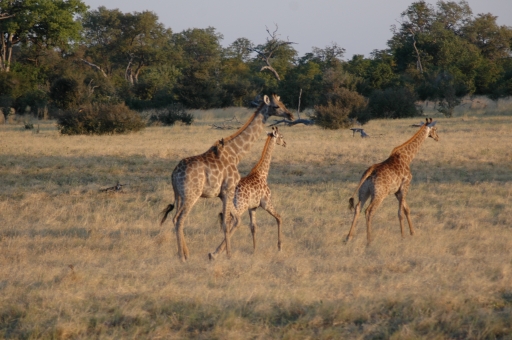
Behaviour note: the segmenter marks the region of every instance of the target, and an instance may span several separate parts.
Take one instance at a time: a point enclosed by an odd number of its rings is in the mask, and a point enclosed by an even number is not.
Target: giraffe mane
[[[391,154],[393,154],[399,150],[412,142],[427,126],[427,124],[424,124],[414,135],[405,142],[402,144],[396,147],[392,150]]]
[[[258,107],[257,109],[253,114],[242,127],[238,129],[235,133],[225,138],[224,139],[224,143],[230,142],[232,140],[242,133],[247,127],[249,125],[253,122],[256,117],[260,112],[260,111],[265,104],[263,101]]]
[[[250,174],[251,174],[257,171],[257,170],[261,165],[262,164],[265,157],[264,157],[269,147],[271,140],[274,137],[270,134],[268,134],[267,137],[267,139],[260,158],[258,162],[252,169],[250,172]]]

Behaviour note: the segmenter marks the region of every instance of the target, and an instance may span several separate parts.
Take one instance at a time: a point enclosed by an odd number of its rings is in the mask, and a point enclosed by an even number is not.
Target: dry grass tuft
[[[152,127],[136,134],[115,136],[60,136],[53,123],[41,123],[38,135],[7,125],[0,126],[0,188],[0,337],[9,338],[361,338],[509,338],[512,334],[512,207],[512,118],[509,111],[502,115],[469,111],[450,119],[438,118],[439,143],[427,140],[412,164],[413,180],[408,200],[418,235],[400,238],[396,199],[388,196],[374,218],[374,243],[366,248],[364,219],[360,219],[353,242],[343,243],[353,217],[346,204],[365,168],[385,159],[393,148],[408,139],[417,130],[409,126],[420,119],[373,121],[364,126],[372,138],[353,137],[349,130],[327,131],[312,127],[282,127],[288,146],[275,151],[269,180],[276,208],[283,218],[284,252],[278,253],[275,220],[263,211],[258,211],[258,248],[254,254],[246,213],[244,224],[233,238],[233,259],[219,258],[209,263],[207,255],[224,239],[216,218],[221,206],[220,200],[199,200],[190,215],[185,231],[192,258],[183,265],[176,256],[176,242],[171,218],[160,228],[159,212],[173,200],[170,173],[181,158],[202,152],[228,132],[209,128],[236,115],[242,122],[251,111],[231,109],[194,113],[196,120],[192,126]],[[265,134],[239,166],[245,176],[261,155]],[[127,184],[119,194],[98,191],[118,182]]]

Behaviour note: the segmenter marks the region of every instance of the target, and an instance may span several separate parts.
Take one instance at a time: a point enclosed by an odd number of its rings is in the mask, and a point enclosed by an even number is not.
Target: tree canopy
[[[323,47],[314,47],[302,57],[295,50],[293,41],[281,39],[278,29],[262,31],[262,40],[257,42],[241,37],[223,47],[223,35],[213,27],[188,29],[181,32],[174,32],[162,24],[156,14],[150,11],[124,13],[118,9],[90,9],[80,0],[5,0],[0,3],[0,107],[14,107],[19,112],[25,112],[27,107],[36,108],[40,106],[68,110],[89,103],[124,103],[134,109],[156,108],[171,104],[179,104],[189,108],[203,108],[250,105],[260,93],[278,92],[286,104],[300,109],[317,108],[329,116],[339,114],[338,124],[345,125],[349,116],[360,115],[362,120],[381,117],[397,118],[416,114],[414,100],[434,100],[443,114],[450,116],[462,97],[468,95],[485,95],[495,99],[512,95],[512,27],[497,24],[497,16],[490,13],[474,14],[467,1],[439,1],[434,5],[421,1],[412,2],[400,15],[400,20],[391,25],[392,33],[385,49],[375,50],[368,56],[356,55],[346,58],[344,49],[335,42]],[[399,107],[388,98],[403,101]]]

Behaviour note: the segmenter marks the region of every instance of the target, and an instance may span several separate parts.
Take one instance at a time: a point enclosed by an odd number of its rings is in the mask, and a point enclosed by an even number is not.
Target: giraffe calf
[[[276,127],[273,131],[267,134],[267,139],[260,159],[247,176],[242,178],[235,189],[234,203],[235,209],[231,214],[234,224],[230,231],[232,235],[241,223],[241,216],[245,210],[249,210],[250,226],[253,242],[253,249],[256,250],[256,210],[260,206],[276,219],[278,230],[278,249],[280,252],[282,248],[281,233],[281,217],[275,210],[271,201],[271,192],[267,182],[268,173],[270,168],[271,158],[275,145],[281,145],[286,148],[286,143]],[[214,259],[218,253],[221,253],[225,248],[224,240],[218,247],[214,253],[209,253],[209,258]],[[222,220],[223,216],[221,211],[218,216]]]

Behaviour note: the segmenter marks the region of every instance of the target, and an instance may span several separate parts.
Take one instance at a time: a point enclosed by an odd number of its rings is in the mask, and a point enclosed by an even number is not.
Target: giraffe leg
[[[365,212],[367,225],[367,244],[368,246],[371,242],[371,224],[372,218],[376,211],[378,207],[382,202],[384,198],[385,197],[374,197]]]
[[[256,227],[256,212],[257,208],[251,208],[253,209],[249,209],[250,224],[250,228],[252,236],[253,244],[253,251],[257,250],[256,249],[256,239],[255,237],[257,225]]]
[[[175,192],[175,203],[177,207],[176,213],[173,219],[177,239],[178,249],[178,255],[182,261],[186,261],[189,257],[189,251],[185,239],[184,234],[184,230],[185,222],[190,212],[195,204],[199,198],[199,194],[192,193],[188,192],[188,197],[185,191],[183,192]]]
[[[223,214],[222,226],[224,231],[226,252],[227,257],[230,258],[231,256],[231,246],[230,242],[231,230],[231,212],[234,211],[233,199],[234,193],[234,185],[232,190],[228,190],[223,196],[222,194],[223,205],[222,216]]]
[[[402,212],[404,209],[404,203],[403,196],[401,190],[400,190],[396,192],[395,195],[398,201],[398,217],[400,225],[401,232],[402,238],[405,236],[404,233],[403,217]]]
[[[275,210],[269,198],[261,202],[261,205],[263,209],[264,209],[271,215],[275,218],[277,223],[278,237],[278,251],[281,251],[282,249],[281,227],[282,220],[280,216]]]
[[[399,191],[400,193],[400,198],[399,200],[403,211],[404,211],[409,227],[410,231],[410,235],[414,235],[414,230],[411,219],[410,214],[410,209],[406,201],[406,196],[409,189],[410,183],[412,178],[412,174],[404,183]],[[402,222],[401,220],[402,234],[404,237]]]
[[[226,248],[226,244],[225,239],[224,239],[214,252],[208,254],[210,260],[214,260],[218,254],[222,253]],[[233,216],[232,217],[235,222],[234,226],[232,227],[230,232],[231,236],[236,230],[240,224],[241,218],[239,217],[237,218]],[[222,213],[221,212],[218,216],[222,218]],[[222,227],[222,219],[221,221],[221,229]]]
[[[354,216],[351,227],[347,236],[346,239],[347,242],[351,240],[353,238],[353,234],[357,220],[359,216],[361,207],[362,205],[360,200],[355,207]]]
[[[185,241],[183,229],[184,229],[184,223],[193,205],[194,204],[187,205],[185,204],[183,208],[179,211],[175,217],[176,221],[175,227],[176,237],[177,235],[178,254],[180,258],[183,262],[187,260],[189,256],[189,251]]]
[[[356,223],[360,213],[361,209],[365,204],[369,196],[367,192],[363,195],[359,195],[359,201],[355,207],[354,212],[354,216],[352,224],[349,232],[346,238],[346,242],[350,241],[353,237],[354,232]]]
[[[403,206],[404,210],[408,223],[410,231],[410,234],[411,236],[414,235],[415,232],[413,226],[410,216],[410,209],[404,198],[403,201]]]

